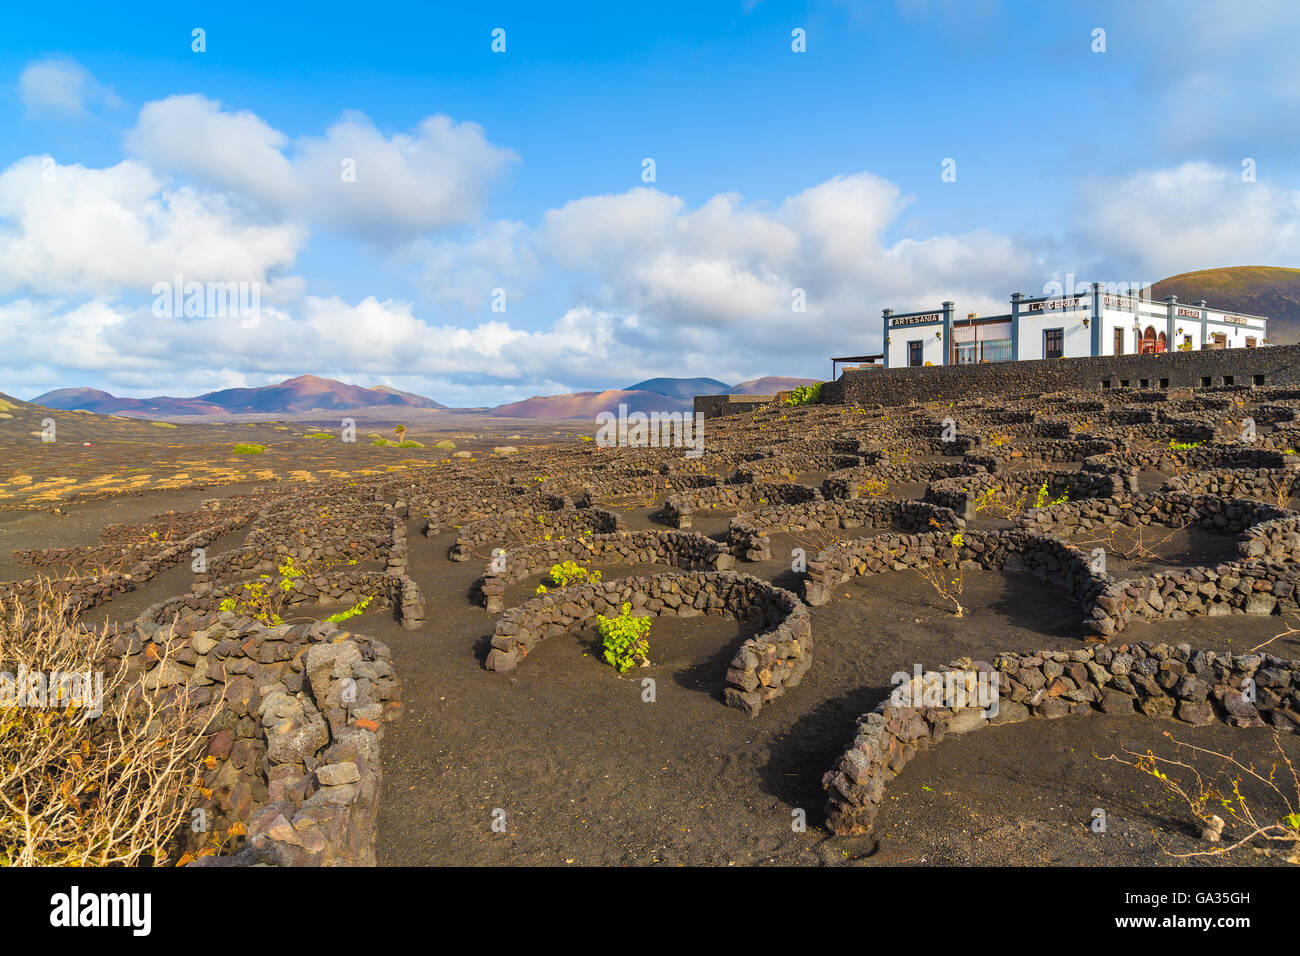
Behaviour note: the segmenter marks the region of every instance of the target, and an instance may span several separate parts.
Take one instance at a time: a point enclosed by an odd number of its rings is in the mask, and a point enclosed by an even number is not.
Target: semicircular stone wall
[[[540,570],[571,560],[584,567],[593,563],[610,564],[662,564],[689,570],[728,570],[734,565],[734,558],[728,546],[697,532],[640,530],[553,540],[510,550],[502,556],[504,567],[489,561],[480,589],[484,605],[490,613],[499,613],[504,610],[504,596],[506,588]]]
[[[1289,661],[1267,654],[1218,654],[1180,645],[1134,643],[1116,646],[1094,645],[1078,650],[999,654],[992,663],[962,660],[921,676],[902,675],[892,694],[859,720],[856,738],[824,778],[827,827],[838,836],[870,833],[887,785],[915,755],[951,734],[964,734],[987,726],[1036,718],[1055,718],[1096,710],[1108,713],[1139,713],[1200,726],[1218,721],[1239,727],[1270,725],[1284,731],[1300,732],[1300,661]],[[991,697],[980,695],[980,686],[997,688]]]
[[[725,703],[755,717],[764,705],[799,684],[811,663],[812,636],[809,610],[795,594],[752,576],[721,571],[697,571],[685,573],[621,578],[593,584],[583,584],[547,593],[506,611],[498,621],[484,666],[497,672],[513,670],[545,638],[559,635],[597,615],[617,616],[623,604],[631,604],[634,615],[650,617],[720,615],[748,622],[763,629],[742,643],[726,671]]]

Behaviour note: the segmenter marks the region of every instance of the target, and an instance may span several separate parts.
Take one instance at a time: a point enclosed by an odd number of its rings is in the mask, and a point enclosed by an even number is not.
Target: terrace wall
[[[1030,396],[1077,388],[1101,390],[1105,380],[1115,389],[1123,379],[1136,389],[1143,379],[1151,386],[1179,388],[1224,384],[1227,376],[1236,385],[1300,384],[1300,346],[1271,346],[1251,349],[1246,348],[1136,355],[1033,360],[962,366],[913,367],[844,372],[838,380],[823,385],[821,395],[824,404],[897,405],[979,397],[1008,398]],[[1254,376],[1264,377],[1258,384]]]

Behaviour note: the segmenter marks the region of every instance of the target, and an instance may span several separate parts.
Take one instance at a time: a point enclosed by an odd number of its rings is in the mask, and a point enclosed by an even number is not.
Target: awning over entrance
[[[879,362],[882,369],[884,354],[880,354],[832,358],[832,372],[831,381],[835,381],[836,377],[836,366],[840,363],[853,363],[871,365],[877,365]]]

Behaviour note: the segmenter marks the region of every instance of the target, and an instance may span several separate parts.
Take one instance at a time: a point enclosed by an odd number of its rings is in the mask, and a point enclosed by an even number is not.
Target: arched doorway
[[[1162,331],[1158,334],[1156,352],[1162,353],[1167,351],[1167,333]]]
[[[1144,332],[1139,344],[1140,344],[1140,354],[1154,354],[1157,350],[1158,343],[1156,329],[1152,326],[1148,326]]]

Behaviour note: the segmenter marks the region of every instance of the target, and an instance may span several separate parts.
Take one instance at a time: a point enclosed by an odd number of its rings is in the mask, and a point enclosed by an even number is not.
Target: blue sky
[[[1067,273],[1107,282],[1152,281],[1177,272],[1228,264],[1297,264],[1296,116],[1300,71],[1288,46],[1300,23],[1294,3],[1016,3],[997,0],[763,3],[570,4],[561,12],[531,4],[314,4],[279,10],[264,4],[61,6],[57,18],[33,4],[10,12],[0,61],[0,338],[25,343],[0,355],[0,389],[26,397],[57,386],[88,385],[127,395],[182,394],[308,372],[411,389],[453,404],[493,404],[541,392],[616,387],[656,374],[722,377],[824,374],[827,356],[878,347],[880,308],[918,308],[951,296],[962,310],[992,311],[1015,289],[1033,293]],[[152,287],[180,272],[187,282],[250,282],[261,294],[256,324],[221,315],[156,315]],[[351,159],[357,181],[344,184],[332,171]],[[804,289],[807,311],[791,311],[792,289]],[[792,30],[804,30],[807,52],[792,51]],[[490,49],[495,28],[505,29],[505,53]],[[205,30],[206,51],[191,50],[193,29]],[[655,181],[642,181],[644,158],[655,160]],[[955,160],[955,182],[940,178],[944,160]],[[504,290],[505,311],[492,311],[494,289]]]

